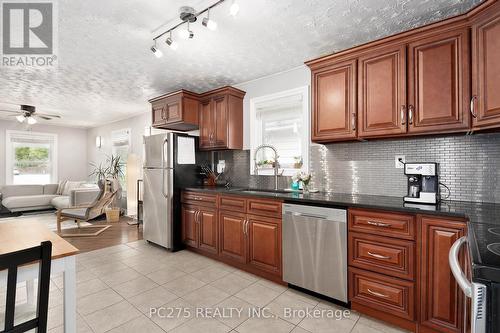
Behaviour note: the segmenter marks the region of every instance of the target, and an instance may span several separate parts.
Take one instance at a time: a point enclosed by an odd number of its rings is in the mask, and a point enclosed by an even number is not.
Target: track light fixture
[[[178,43],[173,40],[172,37],[172,33],[170,30],[170,36],[166,39],[166,43],[171,49],[175,51],[178,47]]]
[[[151,50],[153,53],[157,58],[161,58],[163,54],[161,50],[157,48],[156,43],[156,39],[154,40],[155,44],[151,47]]]
[[[191,23],[187,22],[187,28],[179,31],[179,34],[182,39],[191,39],[195,36],[194,35],[193,31],[190,30],[190,24]]]
[[[235,16],[238,14],[240,8],[238,3],[234,0],[233,0],[230,8],[230,15]]]
[[[207,17],[205,17],[202,21],[202,25],[209,29],[210,30],[215,31],[217,28],[217,22],[213,21],[215,20],[210,19],[210,9],[208,9],[207,12]]]

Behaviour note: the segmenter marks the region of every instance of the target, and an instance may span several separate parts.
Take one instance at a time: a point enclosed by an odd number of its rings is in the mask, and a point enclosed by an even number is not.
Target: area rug
[[[37,214],[21,215],[23,216],[4,218],[0,219],[0,223],[12,222],[21,221],[37,223],[41,223],[47,226],[50,230],[55,231],[57,230],[57,226],[56,215],[54,212],[44,213]],[[77,228],[77,224],[71,220],[69,221],[65,221],[61,224],[62,229],[70,229]],[[81,222],[81,226],[87,226],[92,224],[85,222]]]

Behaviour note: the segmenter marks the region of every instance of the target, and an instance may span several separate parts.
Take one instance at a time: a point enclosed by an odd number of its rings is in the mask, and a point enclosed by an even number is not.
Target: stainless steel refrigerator
[[[144,186],[143,203],[144,239],[173,251],[182,248],[181,235],[181,215],[180,192],[182,188],[192,186],[201,185],[200,171],[198,165],[207,161],[208,153],[197,152],[198,142],[197,137],[179,133],[167,133],[144,137],[144,151],[143,182]]]

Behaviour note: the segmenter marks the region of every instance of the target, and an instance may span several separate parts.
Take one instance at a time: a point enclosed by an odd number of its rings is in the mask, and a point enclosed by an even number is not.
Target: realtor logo
[[[2,19],[2,66],[15,67],[35,66],[38,67],[53,67],[54,63],[57,58],[55,54],[56,38],[56,10],[54,3],[45,1],[32,2],[18,1],[15,0],[11,1],[3,1],[1,7],[2,11],[1,15]]]

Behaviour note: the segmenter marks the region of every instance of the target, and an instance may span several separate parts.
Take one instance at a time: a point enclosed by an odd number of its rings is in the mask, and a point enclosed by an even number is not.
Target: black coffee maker
[[[438,163],[405,163],[405,174],[408,178],[408,194],[404,197],[404,201],[407,202],[427,204],[438,204],[440,199],[439,191],[438,168]]]

